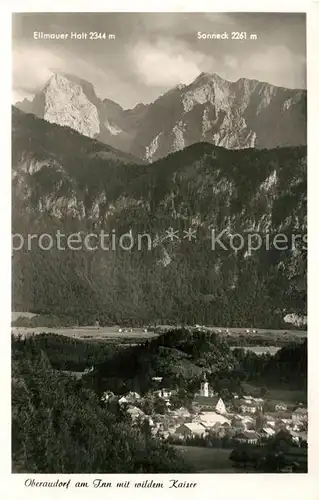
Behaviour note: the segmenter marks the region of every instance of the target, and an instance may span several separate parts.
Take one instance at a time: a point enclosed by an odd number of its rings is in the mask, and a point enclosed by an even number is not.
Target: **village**
[[[199,390],[195,395],[191,405],[178,407],[172,404],[176,391],[169,389],[161,388],[143,397],[136,392],[130,392],[123,396],[117,396],[110,392],[105,392],[102,397],[103,402],[117,402],[122,409],[130,416],[133,425],[144,422],[150,427],[152,434],[176,444],[189,444],[193,440],[228,439],[232,443],[262,444],[282,430],[288,432],[293,442],[297,444],[307,442],[308,414],[307,408],[300,403],[295,405],[289,405],[279,402],[270,407],[266,398],[256,397],[249,395],[240,397],[236,394],[232,395],[234,399],[226,402],[211,389],[205,376]],[[160,383],[161,377],[154,378]]]

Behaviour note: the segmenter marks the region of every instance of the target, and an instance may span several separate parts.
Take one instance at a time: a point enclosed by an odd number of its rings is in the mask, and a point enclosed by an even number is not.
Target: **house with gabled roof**
[[[105,402],[105,403],[113,399],[115,399],[115,396],[113,392],[111,391],[106,391],[102,394],[101,399],[101,401]]]
[[[185,423],[176,428],[175,433],[177,435],[185,437],[197,436],[201,436],[205,435],[206,431],[206,430],[205,426],[198,422],[193,422],[191,423]]]
[[[292,420],[294,423],[298,423],[309,420],[308,419],[308,412],[307,408],[300,407],[300,408],[295,409],[292,413]]]
[[[273,437],[276,433],[276,431],[271,427],[264,426],[259,432],[258,430],[258,435],[261,437],[268,438]]]
[[[131,391],[127,394],[126,395],[126,399],[131,402],[135,401],[139,399],[141,399],[141,397],[139,393]]]
[[[283,403],[277,403],[274,408],[276,412],[277,411],[287,411],[287,405]]]
[[[235,439],[239,442],[242,443],[255,444],[258,442],[259,438],[258,434],[254,431],[247,431],[249,430],[237,434],[237,435]]]
[[[238,406],[239,410],[243,413],[247,413],[254,414],[261,408],[261,403],[259,402],[257,402],[251,399],[246,399],[244,398],[239,401]]]
[[[125,396],[121,396],[123,397],[119,398],[118,403],[121,405],[126,404],[130,403],[129,402]]]
[[[154,391],[154,395],[155,395],[163,399],[168,399],[172,394],[172,390],[165,388],[161,388],[161,389]]]
[[[220,424],[224,424],[226,423],[230,425],[231,421],[222,415],[215,412],[202,412],[196,417],[196,421],[202,424],[207,428],[208,428],[212,427],[218,423]]]
[[[136,407],[130,407],[126,410],[128,414],[129,414],[133,421],[137,420],[139,418],[144,418],[145,416],[145,414],[140,408]]]

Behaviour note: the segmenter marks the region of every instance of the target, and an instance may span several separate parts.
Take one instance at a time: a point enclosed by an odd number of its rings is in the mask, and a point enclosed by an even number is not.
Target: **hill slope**
[[[255,149],[229,150],[201,142],[149,165],[127,163],[131,158],[71,130],[13,110],[13,231],[24,235],[46,233],[55,237],[58,229],[64,234],[96,232],[95,243],[103,230],[115,238],[107,240],[109,250],[99,247],[94,251],[85,248],[61,251],[55,245],[45,252],[35,243],[30,251],[24,247],[13,255],[13,302],[16,310],[38,310],[70,315],[82,322],[95,321],[97,315],[104,321],[120,321],[128,319],[142,323],[154,320],[213,323],[240,326],[280,326],[284,312],[306,313],[306,255],[301,238],[306,231],[306,149],[301,147],[259,151]],[[276,232],[284,233],[290,242],[287,250],[276,250],[272,243],[267,250],[265,243],[266,233],[271,235],[271,243]],[[247,237],[250,232],[261,234],[263,241],[262,249],[247,254]],[[133,236],[133,246],[129,251],[119,247],[119,237],[128,232]],[[230,246],[230,234],[243,234],[244,246],[239,251]],[[222,233],[226,249],[218,244],[212,249],[212,230]],[[139,247],[137,235],[149,234],[151,244],[148,251],[145,238]],[[171,241],[166,231],[172,226],[179,236]],[[194,230],[195,237],[188,241],[185,230]],[[296,232],[300,237],[292,246],[291,239]],[[129,234],[123,246],[130,245]]]
[[[169,331],[155,339],[151,339],[144,345],[129,347],[115,351],[103,362],[95,365],[95,370],[85,379],[93,384],[98,393],[110,388],[116,392],[124,392],[130,390],[136,390],[143,393],[158,387],[158,382],[152,377],[162,377],[161,385],[165,387],[185,389],[194,394],[199,388],[204,376],[215,390],[228,388],[232,392],[236,391],[244,380],[270,385],[288,384],[292,387],[304,390],[307,385],[307,341],[297,345],[292,343],[281,349],[273,356],[259,356],[253,353],[245,353],[231,350],[225,337],[211,332],[191,332],[186,329],[178,329]]]

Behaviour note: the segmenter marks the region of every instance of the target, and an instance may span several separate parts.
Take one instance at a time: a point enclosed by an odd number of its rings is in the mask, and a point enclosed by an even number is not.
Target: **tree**
[[[84,387],[82,382],[52,370],[43,356],[41,352],[33,352],[27,345],[23,356],[14,362],[14,380],[12,390],[12,457],[14,466],[22,472],[41,473],[66,473],[175,472],[187,472],[191,469],[175,451],[166,444],[152,437],[146,424],[139,426],[132,426],[127,415],[119,411],[112,413],[112,408],[104,404],[93,391]]]
[[[171,406],[172,404],[172,409],[177,409],[183,407],[187,407],[185,408],[191,407],[194,396],[193,392],[189,392],[185,389],[179,389],[176,393],[171,396],[170,400]]]
[[[153,406],[154,408],[154,412],[158,414],[165,414],[167,410],[167,406],[165,400],[162,398],[158,396],[156,396],[154,400]]]
[[[266,398],[269,393],[267,389],[268,388],[262,387],[261,386],[260,393],[260,397],[262,398]]]

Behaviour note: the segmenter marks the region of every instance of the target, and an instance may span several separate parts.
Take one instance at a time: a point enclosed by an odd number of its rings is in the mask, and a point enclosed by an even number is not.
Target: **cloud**
[[[200,72],[216,73],[227,80],[234,81],[241,77],[256,79],[285,87],[306,87],[305,18],[294,14],[278,14],[226,13],[162,13],[150,14],[140,13],[128,14],[120,13],[106,14],[98,13],[78,14],[74,13],[44,14],[34,13],[28,15],[16,13],[13,28],[13,83],[14,99],[32,96],[51,76],[52,70],[70,73],[92,82],[99,97],[112,99],[128,109],[140,102],[152,102],[162,93],[180,83],[188,84],[194,80]],[[66,42],[34,41],[30,40],[30,33],[41,28],[45,32],[65,32],[70,30],[85,31],[89,22],[91,29],[99,32],[105,30],[116,33],[116,40],[109,43]],[[235,41],[226,41],[197,40],[197,31],[208,32],[233,31],[258,32],[258,40],[242,43]]]
[[[278,45],[276,46],[267,48],[263,51],[256,52],[249,57],[243,66],[243,71],[248,78],[255,78],[264,81],[268,81],[275,85],[290,87],[294,87],[305,86],[306,68],[306,62],[305,57],[294,54],[292,50],[282,45]]]
[[[186,43],[174,40],[165,40],[159,39],[153,43],[146,41],[137,43],[132,50],[131,56],[135,71],[142,82],[146,85],[160,87],[173,86],[180,83],[189,83],[195,79],[202,70],[207,66],[208,61],[211,66],[212,62],[212,57],[207,61],[207,57],[203,54],[192,50],[188,47]]]
[[[13,73],[12,77],[13,89],[13,99],[19,100],[25,97],[31,98],[35,92],[42,88],[50,78],[54,72],[66,72],[87,80],[93,83],[97,90],[102,89],[108,82],[108,75],[98,67],[85,61],[79,56],[71,54],[64,50],[56,51],[51,47],[47,49],[29,46],[22,48],[14,48],[13,53]]]
[[[51,68],[60,66],[63,62],[61,58],[49,52],[44,49],[34,48],[30,50],[27,48],[17,48],[13,50],[13,85],[14,89],[22,89],[27,93],[32,93],[38,87],[44,85],[47,80],[52,76],[53,72]]]
[[[226,55],[224,59],[224,65],[232,69],[237,69],[239,65],[238,63],[238,59],[230,55]]]

